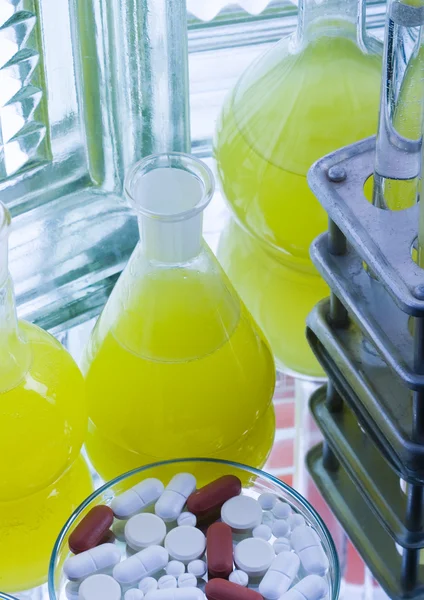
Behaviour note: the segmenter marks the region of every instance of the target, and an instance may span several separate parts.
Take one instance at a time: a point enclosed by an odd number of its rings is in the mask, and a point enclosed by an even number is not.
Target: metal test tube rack
[[[424,272],[412,259],[412,249],[417,236],[418,206],[397,212],[383,210],[372,205],[364,196],[364,184],[373,171],[376,139],[370,138],[327,156],[314,165],[309,174],[309,184],[329,215],[329,230],[314,242],[311,252],[314,263],[331,288],[331,298],[320,302],[308,318],[307,336],[312,349],[329,376],[330,384],[315,393],[311,400],[311,410],[325,437],[325,443],[313,449],[308,456],[309,469],[319,488],[378,580],[392,598],[424,598],[424,566],[420,566],[420,550],[424,545]],[[401,490],[401,479],[406,483],[406,491]]]
[[[313,243],[310,253],[315,265],[331,289],[331,297],[319,303],[308,317],[307,336],[312,349],[329,377],[329,384],[315,392],[309,405],[325,439],[324,443],[312,449],[307,458],[309,469],[320,490],[379,582],[391,598],[424,598],[424,534],[424,271],[414,261],[412,256],[418,233],[419,204],[397,213],[387,209],[386,184],[391,181],[417,183],[422,163],[422,108],[424,104],[424,69],[419,61],[424,53],[423,41],[424,3],[407,4],[400,0],[388,0],[383,77],[378,136],[337,151],[318,161],[308,173],[309,185],[329,215],[329,230]],[[409,139],[397,131],[403,87],[412,68],[417,69],[416,76],[421,83],[412,96],[418,118],[414,132],[417,139]],[[374,177],[373,203],[364,196],[364,184],[373,173]],[[413,109],[410,99],[402,106]]]

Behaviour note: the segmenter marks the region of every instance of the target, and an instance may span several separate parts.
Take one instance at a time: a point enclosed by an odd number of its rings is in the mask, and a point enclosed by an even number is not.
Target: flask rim
[[[214,177],[210,168],[202,161],[189,154],[177,152],[168,152],[149,155],[136,163],[132,166],[125,177],[124,186],[125,194],[137,215],[153,219],[164,222],[177,222],[192,218],[202,212],[212,199],[215,189]],[[161,168],[167,168],[180,169],[192,175],[201,184],[202,190],[202,195],[196,204],[191,208],[168,213],[163,213],[146,208],[137,198],[137,188],[139,183],[143,176],[152,171]]]

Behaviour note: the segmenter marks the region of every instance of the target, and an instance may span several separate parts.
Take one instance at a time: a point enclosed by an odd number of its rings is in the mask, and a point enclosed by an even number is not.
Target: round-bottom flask
[[[318,301],[329,295],[328,287],[313,269],[301,270],[289,267],[264,250],[264,246],[244,230],[232,219],[221,235],[218,250],[218,257],[229,278],[254,318],[268,339],[276,361],[277,368],[282,371],[291,373],[306,379],[319,379],[326,376],[314,356],[305,337],[306,317]]]
[[[166,458],[200,456],[233,459],[255,466],[263,465],[272,445],[274,432],[274,415],[271,401],[275,382],[275,368],[269,346],[202,238],[202,212],[213,194],[212,175],[201,162],[182,154],[151,156],[136,165],[127,178],[127,191],[138,213],[141,239],[97,323],[85,352],[83,363],[88,397],[90,422],[87,449],[94,466],[105,479],[131,468]]]

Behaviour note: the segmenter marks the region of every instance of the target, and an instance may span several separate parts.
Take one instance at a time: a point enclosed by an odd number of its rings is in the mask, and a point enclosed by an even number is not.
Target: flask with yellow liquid
[[[64,348],[50,335],[32,324],[17,320],[12,282],[8,272],[8,230],[10,218],[6,208],[0,202],[0,457],[0,590],[11,593],[29,589],[44,583],[47,578],[48,564],[55,540],[68,516],[92,490],[91,478],[87,467],[79,453],[86,434],[87,420],[83,378],[76,364]]]
[[[315,377],[320,370],[308,349],[302,350],[306,316],[319,296],[327,294],[309,258],[309,247],[312,241],[327,228],[326,214],[308,187],[306,176],[309,167],[320,157],[340,147],[374,134],[377,128],[381,69],[381,44],[364,32],[364,3],[360,0],[300,0],[298,26],[294,34],[283,39],[248,68],[226,100],[218,122],[214,150],[222,187],[236,221],[253,238],[249,252],[252,262],[260,262],[270,275],[276,274],[282,283],[287,278],[286,321],[298,321],[299,327],[286,329],[281,321],[274,321],[270,316],[284,292],[284,285],[271,285],[265,290],[260,286],[246,285],[245,280],[250,274],[237,262],[241,252],[228,253],[228,243],[222,250],[234,276],[234,284],[250,311],[261,302],[261,312],[267,319],[255,315],[266,336],[280,341],[271,344],[278,364],[305,377]],[[274,259],[257,258],[255,249],[258,245]],[[311,290],[311,302],[306,302],[302,288]],[[280,269],[274,264],[275,260],[284,266]],[[290,275],[286,269],[297,271]]]
[[[135,165],[126,180],[126,191],[138,215],[141,238],[94,329],[83,359],[89,406],[89,430],[87,449],[91,460],[103,478],[108,479],[128,469],[167,458],[198,456],[232,459],[254,466],[263,466],[272,444],[274,433],[274,413],[271,401],[275,382],[275,367],[269,347],[202,237],[202,215],[213,194],[213,180],[209,169],[201,162],[188,155],[173,153],[148,157]]]

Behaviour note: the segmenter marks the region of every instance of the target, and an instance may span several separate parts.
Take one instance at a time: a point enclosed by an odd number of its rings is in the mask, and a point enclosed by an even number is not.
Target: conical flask
[[[137,466],[167,458],[198,456],[233,459],[255,466],[263,465],[272,445],[274,432],[274,415],[271,401],[275,382],[274,364],[269,347],[202,237],[202,215],[213,194],[213,180],[209,169],[201,162],[187,155],[172,153],[148,157],[135,165],[126,179],[126,191],[138,215],[141,239],[113,291],[94,329],[83,359],[83,368],[86,378],[90,420],[87,449],[94,466],[105,479]]]
[[[87,419],[83,377],[74,361],[56,339],[36,326],[17,320],[12,282],[8,272],[8,230],[11,217],[0,202],[0,451],[2,458],[0,465],[0,588],[7,592],[17,592],[38,586],[47,579],[48,564],[55,540],[68,516],[92,490],[91,478],[87,466],[79,454],[87,430]]]

